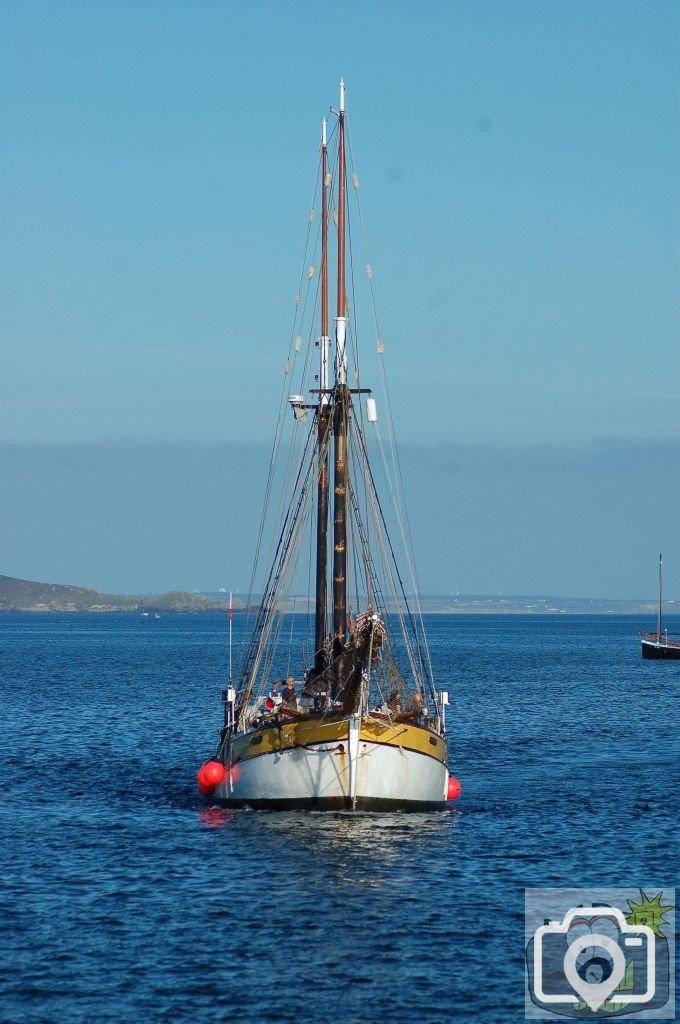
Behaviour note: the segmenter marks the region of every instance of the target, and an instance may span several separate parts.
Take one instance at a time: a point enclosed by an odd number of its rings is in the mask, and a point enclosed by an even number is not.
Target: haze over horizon
[[[422,593],[508,594],[615,599],[652,599],[656,595],[658,551],[650,539],[661,531],[673,535],[678,481],[665,471],[670,453],[661,446],[608,443],[561,450],[558,462],[550,446],[529,451],[447,445],[425,447],[402,445],[401,455]],[[23,498],[3,505],[3,519],[14,544],[6,548],[2,573],[21,578],[83,586],[110,593],[159,593],[174,589],[212,591],[222,587],[243,593],[248,590],[269,448],[263,444],[121,444],[3,447],[2,459],[5,470],[3,489]],[[669,599],[680,594],[680,563],[665,550],[665,591]],[[640,487],[628,486],[633,475]],[[509,490],[514,500],[504,505]],[[413,524],[426,523],[420,532]]]
[[[371,262],[422,592],[620,598],[654,597],[659,550],[664,554],[666,593],[680,596],[680,82],[680,7],[674,2],[460,2],[344,4],[357,29],[315,80],[307,57],[328,40],[327,14],[313,5],[148,2],[138,5],[29,2],[0,11],[3,89],[5,242],[0,252],[0,340],[4,355],[0,415],[2,574],[121,593],[247,588],[313,183],[319,124],[345,76],[352,155],[359,175],[368,251],[357,262]]]

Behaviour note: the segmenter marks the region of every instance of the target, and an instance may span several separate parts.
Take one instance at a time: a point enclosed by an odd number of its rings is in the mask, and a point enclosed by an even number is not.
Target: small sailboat
[[[641,651],[643,659],[667,659],[680,660],[680,641],[669,638],[668,630],[662,628],[663,586],[663,577],[662,554],[659,554],[659,575],[658,579],[659,591],[657,622],[657,633],[647,632],[641,632]]]
[[[317,219],[312,208],[307,225],[307,245],[296,303],[258,548],[261,552],[270,536],[271,557],[264,574],[259,605],[251,597],[261,589],[251,582],[249,625],[236,674],[231,671],[223,694],[224,719],[215,755],[198,770],[198,785],[204,796],[221,805],[268,809],[425,810],[442,808],[461,791],[457,779],[449,776],[445,716],[449,693],[436,690],[408,542],[409,528],[400,493],[400,470],[395,448],[382,444],[373,390],[361,385],[359,331],[349,241],[348,183],[345,90],[341,81],[339,108],[332,109],[332,131],[323,119],[315,201],[321,208],[318,242],[311,240]],[[332,338],[329,321],[329,224],[335,223],[337,298]],[[406,586],[396,555],[397,537],[403,541],[411,589]],[[382,364],[383,342],[376,336],[377,363]],[[358,202],[358,177],[352,173],[351,181]],[[372,305],[372,272],[366,269]],[[315,250],[320,258],[318,271],[311,259]],[[389,513],[385,495],[396,503]],[[389,431],[392,417],[388,406],[386,420]]]

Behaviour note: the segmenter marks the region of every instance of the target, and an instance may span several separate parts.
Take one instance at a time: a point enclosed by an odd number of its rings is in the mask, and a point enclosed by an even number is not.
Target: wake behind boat
[[[659,596],[656,633],[646,632],[641,632],[641,651],[643,659],[657,659],[680,660],[680,640],[669,639],[668,630],[662,628],[663,582],[662,554],[659,554]]]
[[[315,202],[321,206],[318,242],[312,238],[317,219],[312,209],[288,355],[257,553],[271,537],[271,559],[265,574],[259,608],[249,621],[249,640],[242,649],[240,670],[224,690],[225,713],[216,754],[197,773],[201,792],[221,805],[279,809],[420,810],[441,808],[461,791],[457,780],[449,778],[445,718],[448,694],[435,689],[409,541],[409,527],[401,495],[399,462],[392,438],[382,444],[373,390],[362,386],[359,353],[359,315],[349,249],[348,207],[345,96],[343,82],[330,140],[323,120]],[[336,301],[332,339],[329,320],[329,225],[333,222],[336,236]],[[370,267],[367,270],[371,322],[377,331]],[[376,336],[375,344],[384,383],[383,342]],[[405,571],[398,566],[396,538],[403,542]],[[303,580],[311,582],[309,597],[300,598]],[[358,208],[358,177],[351,177]],[[304,611],[285,621],[300,603]],[[257,556],[250,593],[259,570]],[[386,397],[388,432],[392,419]],[[320,267],[309,261],[319,252]]]

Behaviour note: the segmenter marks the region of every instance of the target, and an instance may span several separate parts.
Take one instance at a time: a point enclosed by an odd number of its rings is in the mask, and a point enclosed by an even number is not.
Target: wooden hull
[[[641,651],[643,659],[680,660],[680,642],[669,640],[664,637],[658,638],[657,634],[642,634],[641,647]]]
[[[223,806],[247,806],[260,809],[272,809],[420,811],[444,808],[448,776],[446,742],[427,728],[405,723],[390,724],[374,719],[351,716],[349,720],[313,719],[263,728],[238,736],[234,741],[226,779],[215,788],[212,799]]]

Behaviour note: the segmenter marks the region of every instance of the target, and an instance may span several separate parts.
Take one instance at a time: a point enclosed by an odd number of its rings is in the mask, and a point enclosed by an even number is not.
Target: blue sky
[[[441,451],[457,452],[456,469],[441,478],[451,533],[451,564],[442,572],[435,543],[426,538],[418,552],[423,588],[626,597],[654,593],[656,552],[665,551],[669,587],[680,593],[680,547],[676,517],[680,499],[680,119],[680,7],[674,2],[344,3],[337,16],[312,3],[30,2],[0,5],[3,231],[0,252],[0,444],[6,468],[3,500],[8,574],[128,590],[223,586],[245,571],[215,521],[199,553],[182,521],[164,517],[191,449],[207,468],[216,444],[233,454],[241,443],[264,446],[270,441],[314,176],[319,122],[345,76],[350,127],[399,439],[415,453],[414,466],[436,464]],[[109,486],[122,502],[149,508],[166,545],[134,536],[138,517],[111,519]],[[193,523],[205,504],[224,500],[192,474]],[[522,529],[536,516],[546,479],[551,489],[550,529]],[[419,509],[413,530],[430,533],[428,509]],[[143,491],[150,459],[157,468],[153,496]],[[109,466],[105,488],[91,466]]]

